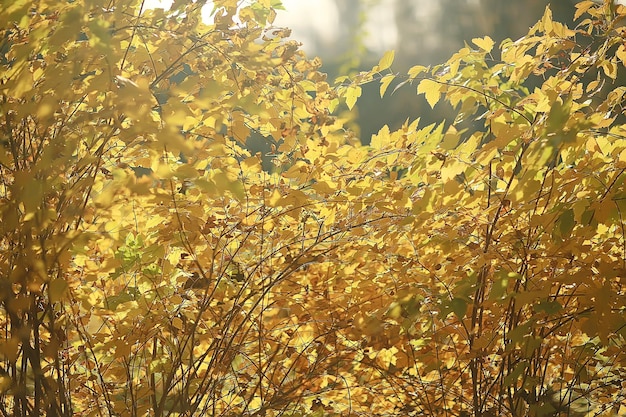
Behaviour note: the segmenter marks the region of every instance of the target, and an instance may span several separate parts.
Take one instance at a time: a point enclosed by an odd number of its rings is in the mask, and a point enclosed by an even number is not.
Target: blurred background
[[[577,0],[521,0],[517,1],[489,0],[281,0],[287,11],[279,12],[275,25],[293,28],[292,39],[299,41],[309,57],[319,56],[324,62],[323,70],[329,74],[329,81],[348,72],[369,69],[376,64],[386,50],[396,49],[393,72],[404,72],[413,65],[429,65],[443,62],[473,38],[488,35],[498,43],[507,38],[517,39],[526,34],[531,26],[540,19],[549,3],[553,14],[553,19],[574,27],[573,17]],[[392,129],[400,127],[407,118],[411,120],[421,117],[423,125],[447,118],[452,110],[438,105],[433,112],[423,98],[416,95],[415,87],[406,86],[389,97],[390,88],[385,98],[379,98],[379,84],[373,83],[363,88],[363,94],[357,103],[357,119],[354,127],[360,130],[362,141],[368,143],[372,134],[386,124]]]

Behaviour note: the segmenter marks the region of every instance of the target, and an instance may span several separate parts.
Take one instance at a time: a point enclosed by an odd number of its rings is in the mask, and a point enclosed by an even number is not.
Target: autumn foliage
[[[442,65],[431,68],[415,66],[406,75],[392,72],[393,52],[386,53],[374,69],[328,83],[317,59],[307,59],[285,29],[271,26],[280,1],[259,0],[243,6],[234,0],[214,1],[211,24],[200,19],[202,2],[176,1],[170,10],[149,9],[137,0],[3,1],[0,11],[0,212],[0,326],[0,415],[256,416],[391,415],[500,416],[619,415],[626,405],[626,224],[626,130],[623,112],[626,89],[615,81],[624,76],[626,33],[619,25],[626,7],[579,2],[575,28],[553,21],[549,9],[523,39],[496,44],[488,37],[474,39]],[[456,108],[457,119],[423,127],[416,118],[395,131],[385,127],[365,145],[347,129],[343,109],[357,105],[363,83],[380,82],[380,94],[390,94],[391,88],[414,88],[433,106],[445,100]]]

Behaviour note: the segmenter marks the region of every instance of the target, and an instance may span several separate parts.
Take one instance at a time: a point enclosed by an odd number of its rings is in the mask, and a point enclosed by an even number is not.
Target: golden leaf
[[[486,36],[482,38],[473,38],[472,41],[474,44],[484,51],[488,53],[492,50],[495,43],[489,36]]]
[[[436,105],[440,98],[440,94],[441,86],[440,84],[430,79],[423,79],[419,84],[417,90],[418,94],[424,94],[427,101],[432,109]]]
[[[391,50],[386,52],[380,60],[376,68],[377,71],[382,71],[387,69],[390,68],[393,62],[395,54],[395,50]]]

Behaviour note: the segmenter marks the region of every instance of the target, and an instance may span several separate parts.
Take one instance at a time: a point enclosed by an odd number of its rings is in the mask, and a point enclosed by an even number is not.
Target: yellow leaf
[[[243,170],[247,173],[257,173],[261,172],[261,162],[259,158],[255,156],[253,156],[243,160],[241,163]]]
[[[276,189],[274,189],[268,201],[269,206],[274,207],[278,206],[277,205],[277,204],[282,197],[282,196],[278,190]]]
[[[380,94],[381,98],[383,97],[386,91],[390,84],[395,78],[395,76],[390,74],[385,76],[381,79]]]
[[[196,168],[190,165],[186,164],[182,165],[181,165],[176,169],[175,174],[179,179],[184,179],[197,178],[200,174]]]
[[[389,366],[397,364],[397,359],[396,354],[398,353],[398,349],[394,346],[389,349],[383,348],[378,351],[374,350],[369,355],[371,359],[376,358],[377,363],[385,369],[389,368]]]
[[[389,68],[392,64],[394,59],[395,53],[394,49],[386,52],[380,60],[378,64],[377,69],[378,71],[382,71]]]
[[[544,14],[542,18],[543,29],[544,33],[549,34],[553,31],[553,27],[552,12],[549,7],[550,6],[546,6],[546,8]]]
[[[473,38],[472,41],[474,44],[486,52],[491,52],[492,49],[495,43],[489,36],[485,36],[484,38]]]
[[[172,320],[172,327],[178,330],[182,330],[184,326],[184,324],[181,318],[177,317],[174,317]]]
[[[461,162],[457,160],[453,160],[447,163],[441,168],[440,173],[442,181],[447,182],[451,180],[456,176],[463,172],[465,165]]]
[[[382,149],[384,146],[389,144],[390,136],[390,130],[388,125],[384,125],[377,134],[373,134],[370,144],[374,149]]]
[[[233,121],[231,127],[231,133],[234,138],[238,140],[243,142],[247,139],[250,134],[250,129],[246,123],[244,114],[240,112],[236,112],[233,116]]]
[[[319,181],[312,185],[313,189],[318,192],[322,194],[330,194],[335,192],[336,190],[336,186],[337,185],[332,182],[326,181]]]
[[[350,86],[347,88],[346,97],[346,103],[349,109],[352,110],[352,109],[356,103],[358,97],[362,96],[361,95],[362,90],[360,86]]]
[[[626,48],[623,44],[619,46],[616,52],[616,56],[621,60],[623,64],[626,64]]]
[[[428,79],[423,79],[419,84],[417,90],[418,94],[424,94],[427,101],[432,108],[436,105],[440,98],[440,84],[432,80]]]
[[[186,116],[183,125],[183,130],[187,131],[191,131],[194,128],[200,124],[200,122],[197,118],[190,116]]]
[[[609,60],[607,59],[602,62],[600,66],[603,70],[607,76],[613,79],[616,79],[617,75],[617,66],[615,60]]]
[[[576,11],[574,15],[574,20],[576,20],[577,19],[589,9],[594,6],[595,2],[588,0],[587,1],[583,1],[576,4],[575,6],[577,10]]]
[[[416,78],[417,76],[423,72],[427,71],[428,69],[427,67],[419,65],[418,65],[411,67],[408,72],[409,77],[412,79]]]
[[[385,314],[392,319],[396,319],[400,318],[402,311],[402,306],[397,302],[393,302],[389,307]]]

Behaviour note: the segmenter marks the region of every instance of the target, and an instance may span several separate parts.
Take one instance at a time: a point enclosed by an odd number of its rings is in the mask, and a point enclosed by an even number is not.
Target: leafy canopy
[[[272,26],[280,1],[213,1],[213,24],[201,22],[201,2],[176,1],[170,10],[147,10],[136,0],[20,1],[4,2],[0,14],[0,89],[2,145],[0,152],[0,300],[4,332],[0,340],[0,412],[9,415],[377,415],[573,415],[618,413],[624,402],[624,370],[626,241],[624,231],[626,148],[621,80],[626,53],[624,32],[617,24],[626,13],[625,7],[580,1],[575,29],[552,20],[549,8],[525,37],[496,46],[492,38],[476,38],[441,66],[411,68],[406,75],[392,72],[393,52],[386,53],[374,69],[328,83],[317,59],[307,59],[285,29]],[[426,127],[409,120],[398,131],[385,127],[364,146],[346,127],[342,109],[356,106],[363,83],[380,82],[380,93],[412,85],[433,107],[443,99],[457,108],[457,120]]]

